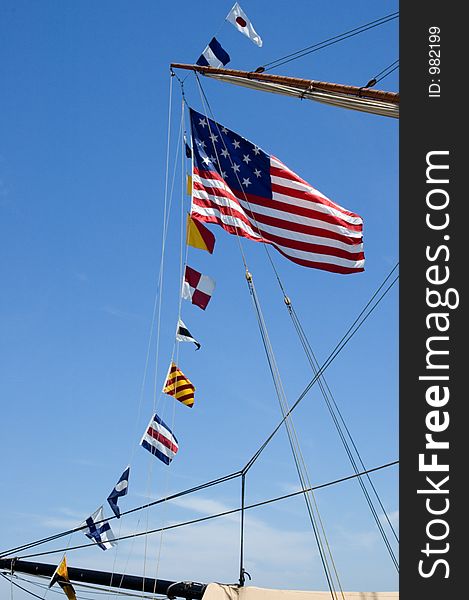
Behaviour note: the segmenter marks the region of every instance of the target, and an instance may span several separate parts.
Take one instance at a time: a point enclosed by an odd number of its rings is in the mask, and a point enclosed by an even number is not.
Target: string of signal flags
[[[178,441],[169,427],[158,415],[154,413],[140,441],[140,445],[168,466],[180,448]],[[186,265],[182,290],[182,296],[201,308],[205,310],[215,286],[214,280],[199,273],[194,269]],[[192,408],[195,400],[195,387],[172,360],[161,392],[173,397],[184,405]],[[82,523],[84,534],[103,550],[107,550],[118,544],[107,519],[104,515],[104,507],[102,505]],[[200,222],[195,220],[188,213],[186,240],[187,244],[212,253],[215,245],[215,236]],[[130,466],[127,466],[109,495],[107,501],[115,516],[120,519],[119,499],[128,493]],[[76,600],[75,592],[69,580],[65,555],[51,579],[49,587],[57,582],[70,600]],[[195,344],[197,351],[201,345],[190,333],[183,321],[179,317],[175,339],[180,342],[190,342]]]
[[[250,20],[237,2],[236,2],[224,20],[232,24],[239,32],[243,34],[255,44],[261,48],[263,43],[261,38],[254,28]],[[224,66],[230,62],[230,56],[217,39],[213,37],[198,59],[196,64],[200,66],[209,66],[217,68]]]
[[[139,444],[168,466],[179,449],[177,440],[170,429],[156,413],[151,418]],[[186,265],[182,290],[182,297],[203,310],[207,307],[215,288],[215,280]],[[162,391],[191,408],[195,400],[195,387],[172,360]],[[83,533],[104,551],[117,544],[109,523],[105,518],[103,506],[101,506],[85,520],[87,528]],[[186,244],[213,253],[215,242],[214,234],[198,220],[187,214]],[[250,20],[236,1],[225,19],[258,46],[262,47],[262,40],[255,30]],[[231,58],[214,36],[197,60],[197,65],[219,67],[227,65]],[[76,600],[75,591],[69,579],[65,554],[49,582],[49,588],[58,583],[69,600]],[[108,503],[116,517],[120,519],[119,498],[127,494],[130,471],[130,465],[124,471],[107,499]],[[177,325],[176,338],[177,342],[193,342],[198,350],[202,346],[192,335],[180,317]],[[190,158],[192,154],[186,143],[186,155]]]
[[[215,223],[228,233],[270,245],[295,264],[339,274],[352,274],[364,271],[364,260],[362,235],[363,219],[332,201],[291,170],[277,158],[264,152],[260,147],[204,115],[190,108],[192,146],[185,141],[187,158],[192,158],[192,176],[188,176],[187,191],[191,199],[191,209],[186,222],[186,244],[213,254],[215,246],[215,236],[203,223]],[[169,426],[155,413],[151,418],[140,441],[140,445],[165,464],[169,465],[179,450],[178,441]],[[180,295],[204,311],[207,307],[215,288],[215,280],[202,273],[185,263]],[[196,387],[172,359],[161,391],[190,408],[194,407]],[[85,535],[104,551],[118,544],[101,506],[82,523]],[[129,465],[122,474],[107,499],[115,517],[120,518],[119,499],[127,494],[130,471]],[[202,347],[179,316],[176,331],[176,341],[193,343],[198,351]],[[61,563],[57,569],[65,574],[56,580],[69,597],[74,597],[66,578],[66,563]]]

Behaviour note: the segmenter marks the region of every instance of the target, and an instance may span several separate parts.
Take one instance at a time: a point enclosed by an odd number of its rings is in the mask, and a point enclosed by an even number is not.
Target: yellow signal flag
[[[77,600],[74,588],[70,582],[68,574],[68,570],[66,562],[66,557],[64,554],[64,557],[53,574],[49,584],[49,588],[57,582],[60,586],[69,600]]]
[[[172,396],[185,405],[192,408],[194,404],[195,399],[194,395],[195,389],[194,385],[190,381],[177,366],[173,361],[170,366],[165,384],[162,391],[166,394]]]
[[[186,241],[187,245],[207,251],[212,255],[215,244],[215,237],[213,233],[199,221],[188,214],[187,218],[186,233]]]
[[[186,192],[188,196],[192,196],[192,177],[191,175],[187,175],[186,190]]]

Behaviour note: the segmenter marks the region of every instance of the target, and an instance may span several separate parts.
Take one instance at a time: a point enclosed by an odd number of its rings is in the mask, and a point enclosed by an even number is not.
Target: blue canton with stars
[[[223,178],[231,189],[244,191],[245,193],[267,198],[272,198],[270,171],[270,157],[257,146],[239,135],[190,108],[194,166],[200,170],[215,171]]]

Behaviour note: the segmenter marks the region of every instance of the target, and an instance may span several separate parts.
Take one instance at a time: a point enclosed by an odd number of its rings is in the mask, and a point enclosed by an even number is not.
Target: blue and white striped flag
[[[197,61],[196,64],[202,66],[211,66],[217,68],[219,68],[227,64],[230,60],[230,56],[223,48],[214,36]]]
[[[101,505],[91,516],[87,518],[85,522],[88,527],[88,531],[85,531],[85,535],[97,544],[102,550],[106,550],[117,544],[109,524],[104,518],[103,512],[103,508]]]
[[[120,510],[117,504],[118,499],[123,496],[127,494],[128,490],[128,483],[130,470],[130,466],[128,466],[123,473],[120,478],[116,485],[107,499],[108,502],[116,517],[120,519]]]

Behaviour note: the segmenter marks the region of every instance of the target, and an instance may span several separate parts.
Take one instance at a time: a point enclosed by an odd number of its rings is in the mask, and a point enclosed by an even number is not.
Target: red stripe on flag
[[[192,394],[187,394],[187,395],[180,397],[179,397],[176,399],[182,403],[186,403],[185,402],[190,400],[192,402],[186,404],[190,406],[193,404],[194,404],[194,395]]]
[[[209,186],[198,182],[194,182],[194,189],[202,190],[213,196],[230,199],[238,205],[243,213],[232,207],[226,207],[226,214],[238,218],[250,226],[257,232],[256,225],[246,217],[246,212],[250,212],[254,220],[259,221],[270,216],[253,211],[255,205],[278,211],[285,215],[285,220],[277,216],[269,218],[277,219],[278,225],[293,231],[306,232],[310,225],[288,220],[289,214],[324,222],[336,227],[359,233],[362,231],[362,225],[351,224],[337,217],[312,209],[289,204],[283,201],[270,199],[236,191],[236,196],[224,189]],[[327,231],[326,237],[337,239],[352,245],[358,238],[327,230],[318,229],[318,231]],[[194,197],[193,202],[200,205],[204,202],[206,207],[216,201]]]
[[[249,220],[244,210],[240,205],[238,200],[233,197],[232,202],[236,203],[236,207],[226,206],[217,203],[214,199],[208,198],[193,198],[193,204],[206,208],[217,208],[222,213],[242,222],[260,236],[262,236],[262,234],[258,232],[255,223]],[[211,194],[210,188],[205,188],[204,191],[214,196],[219,196],[216,194]],[[246,237],[250,236],[250,239],[255,239],[258,241],[262,241],[246,233]],[[204,218],[198,214],[199,218]]]
[[[179,447],[174,444],[165,436],[150,426],[147,431],[147,434],[154,439],[162,444],[170,450],[175,453],[177,453]]]
[[[314,192],[309,192],[293,189],[295,188],[288,187],[289,192],[293,191],[303,193],[305,198],[338,210],[345,215],[352,217],[361,218],[360,216],[353,212],[349,211],[338,205],[326,197],[319,194],[314,194]],[[271,165],[270,170],[270,174],[273,176],[279,177],[293,181],[314,189],[310,184],[291,171],[278,168]],[[282,184],[272,183],[272,189],[276,186],[282,187]]]
[[[240,235],[245,238],[250,239],[257,242],[262,241],[267,241],[251,236],[238,227],[226,224],[217,216],[213,215],[209,215],[203,214],[198,213],[198,218],[205,222],[218,224],[226,231],[231,234]],[[214,205],[209,205],[217,209],[220,207]],[[192,201],[196,204],[196,198]]]
[[[302,266],[310,267],[341,274],[351,274],[360,272],[364,271],[364,267],[344,267],[339,265],[306,260],[294,257],[286,253],[282,250],[276,246],[276,249],[284,256],[290,260]]]
[[[220,176],[215,171],[205,171],[194,169],[193,191],[203,197],[193,197],[193,210],[198,211],[197,216],[200,220],[220,224],[226,231],[254,240],[272,244],[282,254],[297,264],[339,273],[351,273],[363,271],[361,264],[364,258],[362,247],[362,223],[350,223],[347,217],[362,221],[360,217],[314,192],[314,188],[293,173],[276,167],[270,167],[278,177],[310,187],[311,191],[300,190],[277,183],[272,184],[273,191],[286,197],[275,199],[256,196],[240,190],[231,190]],[[321,206],[327,211],[332,208],[337,214],[331,214],[317,209]],[[332,264],[321,261],[321,256],[330,257]],[[225,187],[214,187],[217,181],[223,182]],[[308,241],[307,236],[314,237],[313,241]],[[205,182],[199,180],[199,177],[205,178]],[[300,206],[302,201],[307,206]],[[256,233],[260,238],[253,237]],[[297,253],[303,254],[298,258]],[[228,225],[225,220],[231,221]],[[274,227],[275,233],[271,232]]]
[[[175,394],[176,393],[178,394],[187,390],[191,390],[193,392],[195,391],[195,387],[191,384],[186,384],[184,385],[176,385],[174,392],[170,392]]]
[[[361,240],[359,237],[354,244],[351,239],[323,229],[310,227],[303,224],[300,229],[294,226],[297,224],[285,223],[278,219],[253,213],[262,234],[263,240],[253,238],[257,241],[263,241],[274,244],[277,248],[278,244],[282,246],[307,252],[330,255],[352,260],[360,260],[364,258],[364,254],[362,250],[354,250],[354,246],[361,246]],[[317,236],[325,239],[324,244],[311,243],[306,241],[296,240],[271,233],[262,229],[262,223],[278,227],[285,230],[287,229],[294,232]],[[350,246],[350,251],[332,246],[327,244],[327,239],[337,240]],[[232,216],[232,209],[216,205],[220,213],[228,216]],[[199,203],[205,207],[211,207],[215,204],[209,200],[205,200]],[[238,234],[247,237],[242,231],[238,229]],[[222,222],[215,218],[214,222]],[[198,206],[200,199],[197,199]]]

